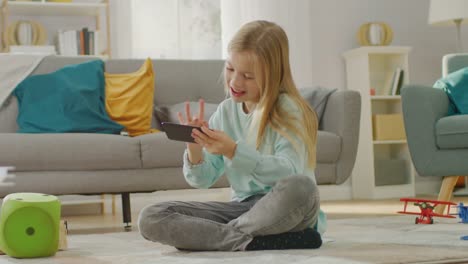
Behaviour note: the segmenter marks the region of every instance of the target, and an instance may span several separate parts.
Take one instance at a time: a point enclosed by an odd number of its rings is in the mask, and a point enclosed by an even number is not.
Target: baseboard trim
[[[344,184],[340,184],[342,185],[318,185],[318,187],[320,194],[320,200],[322,201],[339,200],[352,200],[352,189],[350,185]]]
[[[421,195],[438,195],[439,191],[440,191],[441,181],[441,180],[434,181],[432,180],[425,180],[427,181],[422,181],[416,182],[415,186],[415,190],[416,196]]]
[[[58,196],[61,201],[61,213],[62,217],[68,216],[91,215],[96,215],[103,214],[104,205],[105,201],[99,196],[94,196],[72,195],[67,195],[63,196]]]

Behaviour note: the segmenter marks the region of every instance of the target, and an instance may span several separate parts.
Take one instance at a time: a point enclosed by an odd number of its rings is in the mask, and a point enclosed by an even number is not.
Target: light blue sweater
[[[203,160],[201,164],[192,165],[188,159],[187,150],[184,155],[184,165],[183,170],[186,181],[195,188],[210,188],[224,173],[228,179],[231,186],[232,200],[241,201],[253,195],[268,193],[278,180],[296,174],[307,175],[316,183],[314,171],[307,167],[307,152],[304,144],[298,144],[299,153],[291,142],[269,127],[267,127],[264,142],[257,152],[256,147],[256,131],[252,133],[250,128],[253,112],[246,114],[242,108],[242,103],[237,103],[230,98],[223,101],[209,120],[209,127],[216,130],[222,130],[238,144],[232,160],[220,155],[214,155],[203,150]],[[279,102],[289,114],[297,116],[301,121],[300,110],[287,95],[280,95]],[[326,219],[324,213],[320,210],[318,229],[321,234],[325,231]],[[296,135],[290,134],[292,138],[297,139]]]

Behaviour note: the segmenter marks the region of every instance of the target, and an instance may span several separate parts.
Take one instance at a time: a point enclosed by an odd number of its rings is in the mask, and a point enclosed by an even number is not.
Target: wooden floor
[[[395,199],[373,200],[321,201],[321,207],[329,219],[395,215],[397,211],[402,210],[402,204],[396,197]],[[112,202],[111,195],[105,195],[105,209],[103,214],[99,214],[78,216],[65,216],[62,218],[68,222],[69,234],[90,234],[114,232],[125,232],[124,225],[122,221],[121,204],[120,195],[115,196],[116,200],[115,214],[112,214]],[[166,191],[142,194],[131,194],[132,218],[132,230],[137,230],[137,221],[139,212],[147,205],[159,202],[173,200],[196,201],[228,201],[230,193],[228,189],[214,189],[210,190],[194,190]],[[468,197],[456,197],[451,201],[468,204]],[[432,199],[436,199],[437,197],[426,197],[419,198]],[[456,212],[455,208],[452,212]]]

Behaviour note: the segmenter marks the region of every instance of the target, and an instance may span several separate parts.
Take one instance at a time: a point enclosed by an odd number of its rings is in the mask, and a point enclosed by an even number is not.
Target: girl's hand
[[[196,143],[200,144],[202,146],[209,152],[213,154],[219,155],[223,155],[230,159],[234,158],[234,155],[237,145],[235,141],[230,138],[227,134],[222,131],[218,130],[210,130],[207,126],[203,125],[201,129],[203,133],[197,129],[192,129],[192,137],[194,137]]]
[[[184,115],[180,112],[178,112],[178,117],[180,124],[200,127],[204,125],[208,126],[208,124],[204,119],[204,100],[200,98],[199,103],[199,113],[196,115],[192,116],[190,108],[190,104],[189,101],[185,102],[185,112],[186,116],[184,118]]]
[[[178,111],[178,117],[180,124],[200,127],[204,125],[204,126],[208,126],[208,123],[204,119],[204,100],[200,98],[199,103],[199,111],[198,115],[194,115],[192,118],[189,101],[185,103],[185,112],[186,116],[184,117],[182,113]],[[189,159],[192,164],[197,164],[202,162],[202,148],[204,147],[196,143],[187,143],[188,155]]]

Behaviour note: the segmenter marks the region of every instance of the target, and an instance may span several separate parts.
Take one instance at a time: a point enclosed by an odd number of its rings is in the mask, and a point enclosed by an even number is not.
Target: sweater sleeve
[[[224,172],[224,162],[222,156],[217,155],[213,155],[203,151],[203,163],[193,165],[189,162],[187,149],[184,154],[184,163],[183,170],[184,176],[186,180],[189,185],[195,188],[208,188],[212,186],[219,178]]]
[[[187,150],[185,150],[183,159],[184,163],[183,168],[184,177],[189,185],[196,188],[208,188],[212,186],[224,173],[224,159],[222,155],[217,155],[211,154],[204,150],[203,151],[203,156],[201,164],[191,164],[188,158],[188,154]],[[209,121],[209,127],[216,128],[218,129],[220,122],[220,109],[219,107],[212,116]]]
[[[273,154],[269,155],[260,153],[253,147],[248,145],[242,140],[237,141],[237,146],[234,157],[231,161],[227,160],[226,165],[253,177],[258,181],[266,185],[273,186],[278,180],[295,174],[299,174],[303,173],[304,167],[307,157],[306,150],[304,144],[298,144],[298,152],[294,147],[294,146],[290,141],[283,137],[280,137],[273,145]]]

